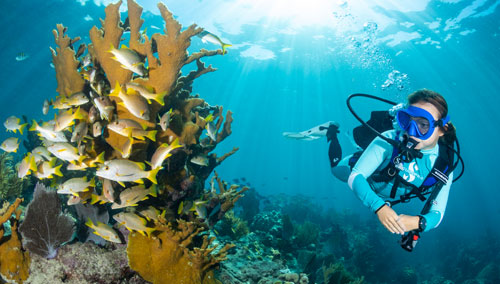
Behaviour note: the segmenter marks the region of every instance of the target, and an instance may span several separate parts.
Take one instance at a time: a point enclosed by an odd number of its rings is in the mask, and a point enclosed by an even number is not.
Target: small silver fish
[[[121,192],[119,196],[120,203],[116,202],[112,204],[112,209],[116,209],[133,206],[137,206],[138,202],[148,199],[148,195],[155,197],[157,196],[156,190],[156,186],[153,185],[146,189],[143,185],[138,185],[126,189]]]
[[[145,71],[144,65],[138,53],[131,49],[123,45],[122,48],[118,49],[112,47],[109,51],[115,56],[111,58],[120,63],[122,68],[126,69],[135,73],[139,74],[140,76],[144,76],[146,69]]]
[[[222,54],[225,54],[226,52],[226,48],[232,46],[231,44],[224,43],[219,37],[207,31],[204,31],[199,34],[196,36],[200,37],[203,43],[209,42],[215,44],[221,45],[222,50]]]
[[[170,152],[175,149],[178,148],[183,147],[183,145],[179,144],[179,139],[177,138],[169,145],[165,143],[159,146],[154,153],[151,159],[151,160],[150,164],[153,169],[159,169],[163,168],[161,167],[165,159],[166,159],[172,155]]]
[[[1,143],[0,148],[1,149],[7,152],[12,152],[16,153],[19,146],[18,138],[14,137],[9,137],[11,138],[8,138]]]
[[[142,234],[143,235],[151,235],[152,232],[155,231],[155,228],[148,227],[146,226],[147,222],[146,219],[141,218],[141,217],[134,213],[126,212],[120,212],[120,213],[113,215],[113,219],[117,221],[119,224],[123,225],[130,231],[136,231]]]
[[[216,141],[216,137],[217,133],[216,127],[213,121],[211,121],[206,124],[207,135],[214,141]]]
[[[151,100],[154,100],[163,106],[164,104],[164,98],[166,94],[166,92],[158,93],[153,93],[153,92],[152,88],[148,88],[137,83],[131,82],[130,83],[126,83],[126,88],[130,88],[138,93],[148,101],[148,103],[151,103]]]
[[[87,123],[83,120],[81,120],[75,127],[73,133],[72,132],[71,142],[79,142],[86,136],[88,131],[88,127]]]
[[[98,224],[93,224],[93,223],[90,218],[89,218],[85,224],[89,227],[94,230],[94,234],[100,236],[104,239],[108,241],[117,243],[121,243],[121,241],[118,235],[114,229],[110,226],[106,224],[99,222],[96,223]]]
[[[98,121],[94,123],[92,127],[93,133],[93,137],[97,137],[101,135],[103,130],[101,122]]]
[[[123,92],[121,87],[117,81],[115,88],[114,88],[112,92],[108,95],[118,97],[123,101],[118,103],[118,104],[123,106],[132,114],[138,118],[145,120],[150,120],[150,110],[147,101],[142,96],[138,94],[132,89],[128,89],[127,93]]]
[[[21,134],[23,134],[23,129],[26,127],[27,123],[23,124],[20,124],[20,119],[14,116],[9,116],[4,123],[5,128],[9,131],[16,133],[18,129]]]
[[[195,164],[202,166],[208,166],[209,162],[209,160],[207,156],[205,155],[201,155],[201,154],[192,158],[190,161]]]
[[[102,193],[105,198],[112,202],[116,201],[115,200],[114,195],[114,188],[113,188],[111,180],[107,179],[104,179],[102,185],[103,183],[103,186]]]
[[[26,153],[28,154],[22,160],[18,169],[18,177],[22,179],[23,178],[29,174],[37,171],[37,167],[34,156],[30,153]]]
[[[47,114],[49,110],[50,104],[49,100],[45,99],[43,104],[43,108],[42,111],[45,116]]]
[[[145,171],[145,165],[142,163],[134,162],[129,160],[123,159],[115,159],[106,161],[97,168],[96,175],[103,178],[112,180],[117,181],[120,185],[124,186],[124,182],[130,182],[143,183],[142,179],[148,179],[155,184],[157,185],[156,176],[160,168],[153,169],[149,171]]]
[[[169,125],[170,120],[172,112],[172,109],[171,109],[164,114],[162,116],[160,119],[159,124],[162,130],[165,131],[166,131]]]
[[[96,107],[94,106],[92,106],[89,111],[88,117],[89,119],[89,123],[91,123],[91,124],[95,122],[99,116],[99,113]]]
[[[101,96],[94,99],[95,106],[98,108],[101,118],[109,121],[112,117],[113,110],[115,109],[111,101],[108,97],[104,96]]]

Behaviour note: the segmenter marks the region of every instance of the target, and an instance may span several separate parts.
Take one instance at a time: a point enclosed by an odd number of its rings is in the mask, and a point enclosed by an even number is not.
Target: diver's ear
[[[448,131],[448,124],[443,125],[445,126],[439,127],[438,128],[438,136],[441,137]]]

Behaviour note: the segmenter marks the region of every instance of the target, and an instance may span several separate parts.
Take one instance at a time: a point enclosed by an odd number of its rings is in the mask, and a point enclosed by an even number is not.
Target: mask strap
[[[449,122],[450,118],[450,117],[448,114],[446,117],[442,118],[436,122],[439,124],[437,125],[443,127],[445,125]]]

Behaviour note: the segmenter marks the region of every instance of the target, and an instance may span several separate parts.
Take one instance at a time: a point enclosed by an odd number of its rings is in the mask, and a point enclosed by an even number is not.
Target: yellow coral
[[[190,248],[193,244],[193,239],[201,232],[206,229],[195,223],[178,220],[177,224],[167,223],[164,219],[160,219],[156,227],[158,231],[150,238],[134,232],[129,235],[129,241],[127,249],[129,265],[132,269],[136,271],[146,280],[156,284],[169,283],[189,284],[210,283],[214,283],[215,280],[210,272],[214,266],[225,259],[227,250],[235,245],[227,245],[215,254],[212,253],[217,246],[207,247],[213,242],[213,238],[209,239],[204,235],[203,243],[200,247]]]
[[[0,274],[6,279],[17,283],[21,283],[27,279],[29,275],[30,258],[28,252],[23,251],[22,248],[21,242],[18,235],[17,228],[21,212],[22,211],[17,209],[22,200],[18,198],[0,218]],[[4,237],[4,233],[3,224],[15,213],[16,217],[11,219],[11,237]]]

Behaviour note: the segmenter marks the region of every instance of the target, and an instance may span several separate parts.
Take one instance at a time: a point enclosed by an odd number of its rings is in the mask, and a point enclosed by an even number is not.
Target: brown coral
[[[193,247],[195,237],[207,229],[195,223],[179,220],[174,224],[168,223],[161,217],[157,224],[156,229],[158,230],[153,237],[147,237],[135,232],[130,234],[129,241],[127,249],[130,267],[139,273],[145,280],[160,284],[163,283],[182,283],[186,284],[213,283],[213,275],[209,273],[212,268],[220,262],[226,259],[227,251],[235,245],[227,245],[216,253],[213,253],[217,245],[208,248],[215,238],[208,238],[205,234],[201,246],[197,247]]]
[[[50,48],[51,51],[58,84],[57,91],[61,96],[66,97],[74,93],[82,91],[85,83],[84,80],[77,70],[79,63],[75,57],[75,52],[73,48],[73,44],[80,39],[79,37],[72,39],[65,35],[67,28],[60,24],[57,25],[57,30],[53,30],[56,43],[59,46],[55,49]]]
[[[18,198],[0,218],[0,272],[2,277],[10,281],[21,283],[27,279],[29,275],[30,258],[28,252],[23,251],[17,230],[18,225],[21,212],[18,208],[19,204],[24,200]],[[11,225],[11,233],[10,237],[5,237],[3,225],[9,218]],[[10,217],[15,213],[15,219]]]

